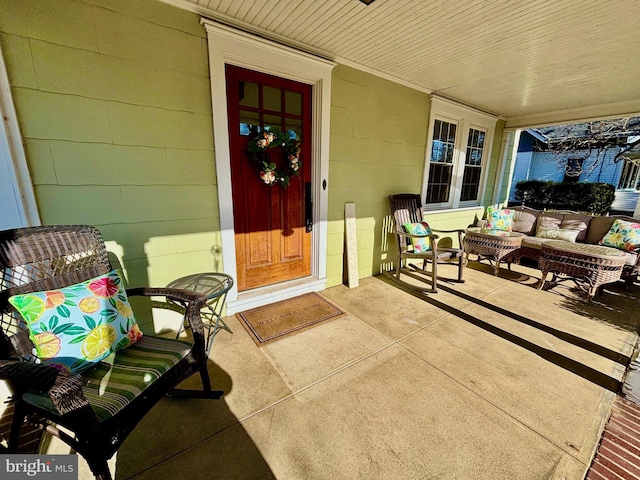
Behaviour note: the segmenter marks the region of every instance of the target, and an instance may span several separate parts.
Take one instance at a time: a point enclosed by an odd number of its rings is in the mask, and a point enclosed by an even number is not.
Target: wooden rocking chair
[[[423,260],[421,269],[410,263],[411,267],[427,272],[427,264],[431,264],[431,287],[430,292],[437,293],[438,271],[438,264],[457,262],[458,266],[458,274],[456,282],[463,283],[464,256],[462,246],[462,241],[464,230],[439,230],[431,229],[432,234],[424,235],[409,234],[405,229],[404,225],[408,223],[414,224],[423,222],[422,206],[420,194],[398,194],[389,196],[390,209],[394,223],[394,231],[397,242],[396,277],[400,279],[401,268],[405,259]],[[432,232],[443,233],[457,233],[460,248],[440,248],[437,243],[438,235]],[[424,239],[428,242],[429,250],[416,252],[412,245],[412,239]]]
[[[12,295],[63,289],[113,271],[101,234],[91,226],[49,226],[0,231],[0,378],[7,381],[16,408],[8,443],[9,451],[15,452],[22,424],[28,422],[58,437],[85,458],[97,479],[111,479],[107,462],[146,413],[165,395],[187,396],[213,399],[222,397],[222,392],[212,391],[207,369],[204,332],[200,311],[207,297],[185,290],[158,288],[135,288],[126,291],[127,295],[160,296],[186,306],[185,319],[191,327],[193,342],[144,335],[135,344],[114,353],[109,363],[102,361],[82,373],[71,373],[37,361],[33,355],[34,347],[23,319],[8,302]],[[194,373],[199,373],[204,389],[195,391],[175,390],[175,386]],[[115,377],[120,382],[110,395],[111,382]],[[132,378],[126,389],[122,387],[123,378]],[[66,427],[71,436],[57,427]]]

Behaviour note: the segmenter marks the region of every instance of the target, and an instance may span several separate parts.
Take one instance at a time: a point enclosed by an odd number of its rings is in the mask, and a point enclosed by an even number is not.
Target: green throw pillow
[[[74,372],[82,372],[103,359],[113,352],[127,347],[141,338],[142,334],[135,319],[120,277],[115,270],[104,275],[57,290],[30,293],[12,296],[8,300],[26,322],[36,351],[36,355],[43,363]]]
[[[638,223],[616,219],[613,223],[607,234],[598,242],[603,245],[624,250],[630,252],[634,252],[640,249],[640,223]]]
[[[490,230],[499,230],[504,231],[511,232],[513,228],[513,222],[514,210],[508,209],[503,209],[497,210],[490,206],[487,209],[487,228]]]
[[[414,252],[423,252],[430,251],[431,249],[428,238],[426,237],[432,233],[431,229],[426,222],[414,223],[407,222],[403,226],[404,230],[408,233],[414,235],[424,235],[425,238],[410,238],[410,241]]]

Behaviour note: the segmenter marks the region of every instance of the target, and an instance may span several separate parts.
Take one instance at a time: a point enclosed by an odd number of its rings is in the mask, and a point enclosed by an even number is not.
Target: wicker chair
[[[6,380],[15,403],[15,412],[9,442],[9,451],[15,451],[22,425],[27,422],[58,437],[85,458],[97,479],[111,479],[107,462],[146,413],[165,395],[220,399],[222,392],[212,391],[207,369],[204,333],[200,312],[207,298],[185,290],[159,288],[135,288],[126,291],[128,295],[165,297],[186,307],[185,319],[191,326],[193,342],[144,335],[136,344],[117,352],[111,366],[102,362],[81,374],[75,374],[36,362],[32,355],[33,346],[24,323],[7,301],[11,295],[63,288],[108,273],[112,269],[102,237],[98,230],[89,226],[50,226],[0,231],[0,379]],[[117,405],[110,405],[106,413],[104,403],[108,401],[111,379],[121,374],[128,377],[138,375],[139,389],[128,397],[118,395]],[[175,386],[194,373],[199,373],[204,389],[194,391],[176,390]],[[145,356],[145,368],[130,361],[136,355]],[[66,433],[57,426],[68,428],[72,435]]]
[[[438,263],[449,263],[456,262],[458,266],[458,275],[456,281],[462,283],[463,279],[464,259],[462,241],[464,230],[436,230],[432,228],[432,232],[443,233],[457,233],[459,248],[440,248],[437,243],[438,235],[433,234],[425,236],[408,234],[402,226],[406,223],[414,223],[423,222],[422,205],[420,195],[414,194],[398,194],[389,196],[390,208],[395,227],[394,231],[397,241],[396,278],[400,278],[401,267],[405,259],[413,259],[422,260],[422,270],[427,271],[427,265],[431,263],[431,292],[437,293],[437,283],[438,279],[437,268]],[[412,238],[427,238],[431,249],[425,252],[414,252],[410,247]],[[412,264],[411,264],[413,268],[419,268]]]

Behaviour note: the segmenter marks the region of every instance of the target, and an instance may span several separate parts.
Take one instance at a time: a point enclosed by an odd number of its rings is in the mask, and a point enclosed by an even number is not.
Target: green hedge
[[[612,185],[604,183],[560,183],[549,181],[529,180],[516,183],[515,197],[525,205],[537,209],[560,210],[565,209],[603,215],[607,215],[614,200],[615,189]]]

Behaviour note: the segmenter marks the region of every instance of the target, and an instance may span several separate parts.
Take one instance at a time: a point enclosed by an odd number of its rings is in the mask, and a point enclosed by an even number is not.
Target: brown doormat
[[[343,316],[345,313],[316,293],[308,293],[294,298],[281,301],[268,305],[255,308],[236,314],[242,324],[258,346],[273,342],[315,326],[322,322]]]

